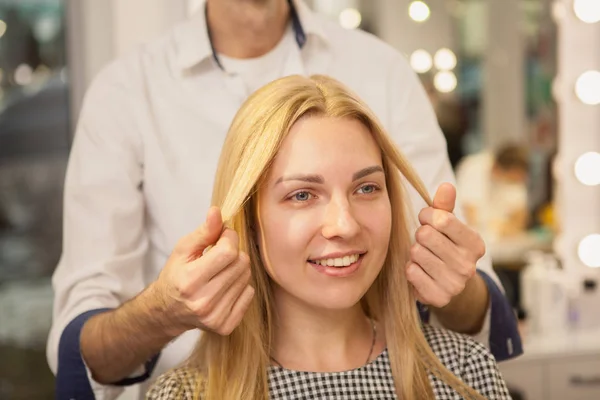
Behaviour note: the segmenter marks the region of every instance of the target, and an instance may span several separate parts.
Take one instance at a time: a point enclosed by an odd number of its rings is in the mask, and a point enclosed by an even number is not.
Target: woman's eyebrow
[[[307,182],[311,183],[322,184],[324,183],[324,179],[323,176],[319,175],[312,175],[294,174],[296,175],[283,176],[278,179],[275,183],[275,185],[285,181],[295,180]]]
[[[357,172],[353,174],[353,176],[352,180],[355,181],[362,178],[377,172],[383,172],[383,168],[378,165],[374,165],[376,166],[372,166],[364,168]]]
[[[294,175],[282,176],[275,182],[275,186],[276,185],[282,182],[294,180],[318,184],[324,184],[324,179],[322,175],[312,174],[292,174]],[[354,173],[351,180],[355,181],[362,178],[377,172],[383,172],[383,168],[378,165],[367,167]]]

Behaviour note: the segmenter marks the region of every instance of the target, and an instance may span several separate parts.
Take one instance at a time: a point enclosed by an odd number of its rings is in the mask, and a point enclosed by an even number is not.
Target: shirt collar
[[[298,20],[304,33],[306,38],[305,41],[311,36],[315,36],[327,43],[327,37],[323,29],[323,25],[317,14],[313,12],[303,0],[289,0],[298,17]]]
[[[174,32],[177,51],[177,63],[181,69],[187,69],[192,68],[206,59],[215,56],[209,36],[205,12],[206,2],[203,1],[197,12],[186,22],[178,27]],[[294,29],[295,37],[299,47],[304,47],[309,37],[315,35],[326,42],[326,37],[318,18],[312,10],[305,4],[303,0],[289,0],[291,8],[291,22]]]

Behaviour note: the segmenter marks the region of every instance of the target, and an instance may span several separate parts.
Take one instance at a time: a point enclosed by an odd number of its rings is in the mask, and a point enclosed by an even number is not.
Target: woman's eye
[[[361,187],[358,189],[359,193],[364,194],[369,194],[374,193],[377,189],[378,188],[374,185],[370,184],[369,185],[365,185]]]
[[[298,192],[293,195],[292,198],[294,200],[301,202],[308,201],[311,197],[310,193],[305,191],[301,191],[303,192]]]

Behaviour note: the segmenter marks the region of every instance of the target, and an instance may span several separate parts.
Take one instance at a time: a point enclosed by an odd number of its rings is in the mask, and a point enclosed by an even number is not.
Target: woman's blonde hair
[[[291,127],[301,118],[308,116],[356,119],[367,127],[380,148],[392,212],[392,229],[387,256],[381,271],[362,301],[366,314],[381,323],[384,329],[397,396],[403,400],[433,399],[434,395],[428,379],[428,373],[435,375],[467,398],[484,399],[473,389],[468,387],[442,365],[430,348],[422,332],[414,294],[405,276],[405,266],[408,260],[411,241],[407,222],[414,213],[407,207],[408,201],[402,182],[403,176],[430,205],[431,201],[423,184],[405,158],[398,150],[368,107],[345,87],[332,78],[317,75],[312,77],[290,76],[270,83],[253,94],[242,106],[234,118],[222,150],[214,187],[212,203],[221,208],[223,220],[239,234],[240,249],[250,255],[252,275],[251,283],[255,290],[255,296],[239,326],[228,337],[209,332],[202,334],[199,343],[188,361],[188,366],[197,373],[196,397],[209,400],[267,400],[269,393],[267,376],[273,335],[273,302],[272,285],[257,250],[256,223],[261,219],[257,214],[257,192]]]

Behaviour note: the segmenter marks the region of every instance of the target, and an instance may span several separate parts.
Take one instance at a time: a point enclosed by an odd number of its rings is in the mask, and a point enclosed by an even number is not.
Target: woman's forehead
[[[305,159],[312,159],[318,156],[329,157],[348,151],[358,157],[373,157],[379,154],[380,150],[369,129],[357,120],[346,118],[316,117],[311,117],[300,120],[293,125],[289,133],[283,142],[277,157],[292,160],[296,158]]]
[[[284,140],[268,172],[268,181],[280,179],[282,175],[297,174],[318,174],[325,175],[336,170],[351,171],[358,170],[375,165],[381,165],[381,150],[373,138],[371,132],[361,123],[355,120],[317,117],[312,117],[298,121],[292,128],[289,134]]]

